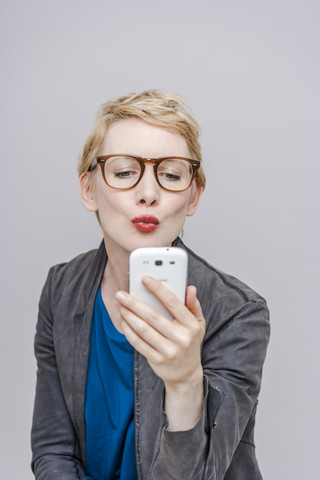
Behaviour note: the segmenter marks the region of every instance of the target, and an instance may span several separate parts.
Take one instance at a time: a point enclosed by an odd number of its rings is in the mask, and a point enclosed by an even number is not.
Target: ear
[[[84,206],[87,210],[92,211],[98,211],[97,203],[95,198],[94,183],[92,176],[91,178],[92,173],[86,171],[81,174],[79,178],[79,186],[81,199]]]
[[[197,209],[203,189],[200,180],[196,178],[191,188],[191,193],[187,210],[187,216],[191,216],[194,215]]]

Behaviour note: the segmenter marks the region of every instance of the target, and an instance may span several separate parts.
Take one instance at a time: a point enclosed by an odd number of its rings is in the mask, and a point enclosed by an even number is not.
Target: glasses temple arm
[[[97,165],[98,163],[97,158],[95,158],[90,165],[88,169],[88,171],[92,171]]]

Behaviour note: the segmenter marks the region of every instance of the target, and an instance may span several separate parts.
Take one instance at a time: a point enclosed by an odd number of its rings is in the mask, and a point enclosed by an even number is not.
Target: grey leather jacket
[[[134,361],[134,402],[137,472],[139,480],[201,479],[208,480],[257,480],[262,478],[256,461],[253,434],[258,393],[260,389],[262,369],[269,337],[268,311],[264,299],[238,280],[215,269],[184,246],[178,238],[173,244],[187,250],[189,259],[188,283],[196,286],[206,323],[206,332],[202,347],[202,363],[204,372],[205,394],[202,417],[192,430],[180,432],[166,431],[167,420],[162,408],[164,389],[163,382],[153,372],[144,357],[135,352]],[[95,299],[107,259],[104,243],[99,248],[79,256],[69,263],[56,266],[51,269],[41,295],[35,343],[35,351],[38,365],[36,393],[32,431],[33,469],[38,480],[64,480],[85,479],[86,439],[84,415],[86,379],[90,342],[90,333]]]

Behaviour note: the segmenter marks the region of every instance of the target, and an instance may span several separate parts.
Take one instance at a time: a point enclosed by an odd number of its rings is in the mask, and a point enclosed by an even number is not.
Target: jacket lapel
[[[81,455],[84,465],[86,458],[86,443],[85,420],[84,416],[86,389],[87,372],[89,357],[92,320],[96,295],[99,287],[106,264],[107,258],[104,242],[102,242],[84,278],[77,295],[79,307],[74,317],[74,349],[73,362],[72,387],[74,422],[75,427],[79,439]]]

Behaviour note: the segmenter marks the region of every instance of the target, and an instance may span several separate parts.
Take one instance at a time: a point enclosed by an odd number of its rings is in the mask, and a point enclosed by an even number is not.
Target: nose
[[[146,165],[144,173],[142,178],[138,184],[135,188],[136,192],[136,203],[139,205],[149,206],[153,206],[158,205],[159,201],[160,192],[160,188],[158,184],[154,175],[153,166],[151,165]]]

